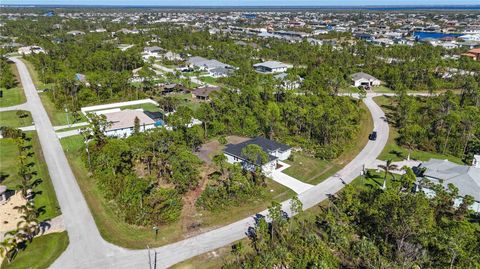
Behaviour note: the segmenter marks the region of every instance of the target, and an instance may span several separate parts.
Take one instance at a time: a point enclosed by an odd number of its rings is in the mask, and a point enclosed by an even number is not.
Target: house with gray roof
[[[257,137],[248,140],[241,143],[235,144],[228,144],[224,150],[224,154],[227,158],[227,162],[232,164],[239,163],[246,170],[252,171],[257,167],[261,165],[262,172],[267,175],[272,173],[277,167],[278,161],[282,161],[288,159],[291,154],[291,147],[287,145],[271,140],[261,137]],[[260,158],[257,159],[256,163],[252,163],[248,161],[246,156],[242,152],[244,148],[252,144],[257,145],[261,147],[268,157],[267,162],[262,164]]]
[[[191,68],[195,68],[199,70],[205,71],[209,73],[209,75],[215,78],[221,77],[225,77],[229,75],[236,69],[232,66],[214,59],[207,59],[203,57],[195,56],[191,57],[186,61],[187,67]]]
[[[279,73],[286,72],[288,68],[292,66],[278,61],[265,61],[267,62],[258,63],[253,65],[254,68],[257,72],[262,73],[268,74],[275,73]]]
[[[366,73],[360,72],[358,73],[353,74],[349,77],[351,78],[352,84],[355,88],[356,87],[364,86],[369,88],[373,86],[380,86],[381,82],[381,81],[374,77]]]
[[[433,183],[440,184],[446,187],[450,184],[454,185],[458,188],[459,196],[455,201],[456,206],[460,205],[464,196],[468,195],[473,197],[475,201],[471,208],[473,210],[480,213],[480,156],[476,155],[473,162],[472,166],[456,164],[447,160],[431,159],[428,161],[421,164],[415,170],[420,177],[428,180]],[[417,182],[418,187],[428,195],[435,195],[434,191],[422,184],[422,179]]]

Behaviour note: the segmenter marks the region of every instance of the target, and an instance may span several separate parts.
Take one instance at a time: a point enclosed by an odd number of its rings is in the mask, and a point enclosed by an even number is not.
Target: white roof
[[[281,68],[286,68],[290,67],[286,64],[278,61],[266,61],[266,62],[254,64],[253,66],[256,67],[262,66],[265,67],[272,69]]]

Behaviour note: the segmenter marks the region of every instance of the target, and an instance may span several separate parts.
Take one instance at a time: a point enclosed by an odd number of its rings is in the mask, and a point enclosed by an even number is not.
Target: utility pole
[[[67,123],[69,127],[71,126],[69,121],[68,108],[65,104],[64,109],[66,113]]]

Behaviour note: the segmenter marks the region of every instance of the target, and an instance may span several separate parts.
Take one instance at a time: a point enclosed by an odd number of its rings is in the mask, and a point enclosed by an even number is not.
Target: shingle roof
[[[445,187],[450,183],[454,184],[459,190],[459,194],[462,196],[469,195],[475,198],[475,200],[480,201],[480,168],[463,165],[458,165],[447,160],[431,159],[428,162],[422,163],[421,167],[425,167],[424,176],[442,183]]]
[[[269,162],[278,158],[268,153],[279,150],[285,151],[291,148],[290,146],[276,142],[276,141],[271,140],[261,137],[257,137],[252,139],[251,139],[238,144],[228,144],[224,150],[225,153],[235,156],[243,160],[246,160],[246,157],[242,153],[243,148],[247,146],[252,144],[260,146],[264,152],[268,154],[268,162]],[[256,163],[258,166],[261,163],[259,158]]]

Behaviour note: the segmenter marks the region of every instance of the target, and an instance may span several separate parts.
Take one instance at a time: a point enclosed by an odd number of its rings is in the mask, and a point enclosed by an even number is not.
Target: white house
[[[141,110],[136,110],[126,109],[124,110],[114,110],[111,112],[103,113],[99,113],[105,115],[106,119],[109,124],[105,131],[105,135],[112,137],[127,137],[133,134],[134,130],[135,123],[135,118],[139,118],[140,128],[140,132],[154,128],[162,124],[148,116],[145,112]]]
[[[41,47],[34,45],[30,46],[27,46],[21,47],[18,49],[18,53],[24,55],[36,54],[41,53],[45,53],[45,50]]]
[[[454,206],[459,206],[462,202],[464,196],[468,195],[474,197],[474,202],[470,209],[476,212],[480,213],[480,155],[475,155],[471,166],[455,164],[447,160],[431,159],[427,162],[423,163],[418,167],[415,170],[420,177],[427,179],[433,183],[440,184],[446,187],[451,183],[458,188],[459,197],[454,202]],[[435,196],[435,192],[425,185],[422,180],[417,180],[417,188],[421,190],[429,196]],[[425,171],[421,172],[421,168],[425,168]]]
[[[261,167],[262,172],[267,175],[271,174],[277,168],[278,160],[282,161],[288,159],[291,154],[291,147],[287,145],[283,144],[261,137],[257,137],[238,144],[228,144],[224,150],[224,154],[227,158],[227,162],[232,163],[230,164],[240,163],[244,169],[252,171],[261,164],[261,160],[259,159],[254,163],[249,162],[242,152],[245,147],[252,144],[260,146],[265,153],[267,153],[268,159]]]
[[[363,86],[371,87],[374,86],[380,86],[381,82],[381,81],[374,77],[368,74],[361,72],[359,72],[351,75],[352,85],[356,87]]]
[[[254,64],[253,66],[256,71],[260,73],[282,73],[288,71],[286,70],[292,66],[290,65],[276,61],[266,61],[266,62]]]
[[[195,68],[199,70],[205,71],[209,73],[209,75],[215,78],[223,77],[227,77],[227,76],[236,69],[233,66],[223,63],[217,60],[204,58],[204,57],[195,56],[189,58],[186,62],[187,67],[191,68]]]

